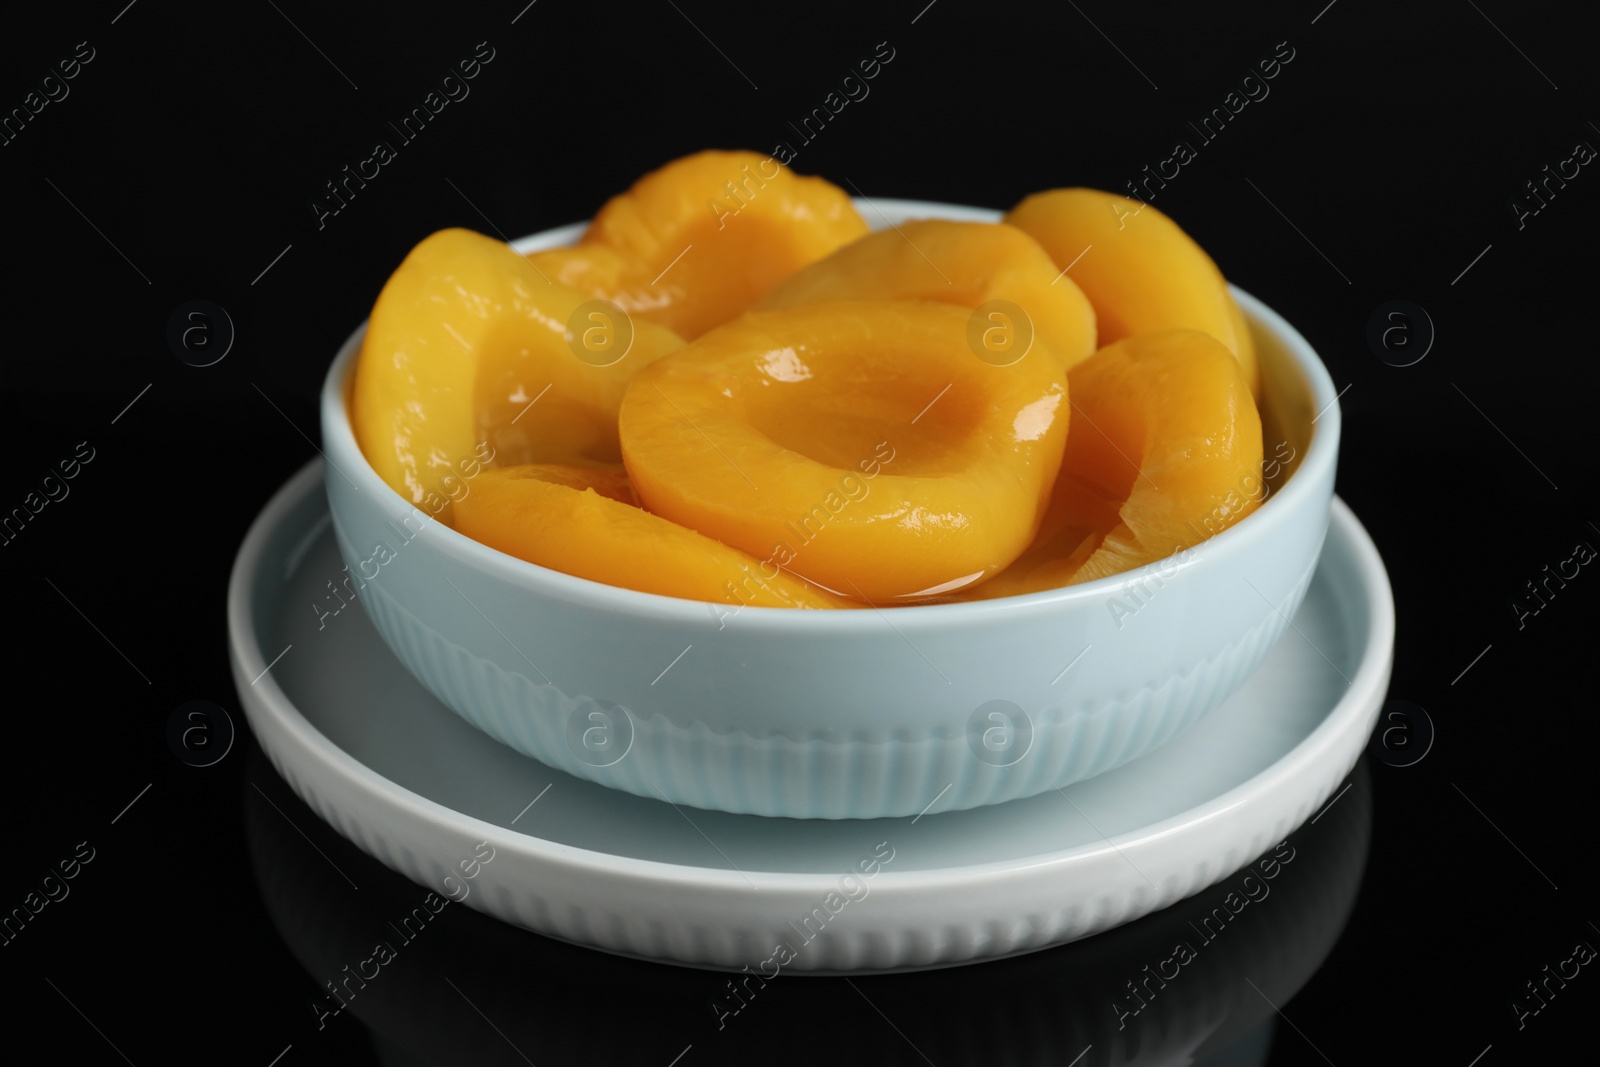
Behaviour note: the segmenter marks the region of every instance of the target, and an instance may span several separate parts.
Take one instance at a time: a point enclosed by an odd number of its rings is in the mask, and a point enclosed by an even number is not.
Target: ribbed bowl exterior
[[[1133,760],[1172,738],[1234,692],[1264,660],[1301,602],[1313,572],[1306,570],[1277,611],[1265,611],[1257,623],[1184,672],[1150,680],[1144,687],[1094,711],[1080,711],[1063,702],[1029,713],[1035,730],[1031,750],[1013,766],[999,767],[975,759],[966,734],[861,729],[843,740],[824,730],[755,733],[742,729],[713,730],[700,721],[631,713],[633,749],[613,766],[597,767],[578,759],[566,736],[566,723],[583,704],[456,644],[377,588],[366,593],[365,610],[382,638],[417,679],[444,704],[500,742],[560,770],[639,795],[706,809],[761,815],[814,818],[874,818],[916,815],[940,792],[938,810],[955,810],[1027,797],[1094,776]],[[348,560],[354,554],[340,538],[341,554]],[[835,787],[839,782],[853,783],[848,792]]]

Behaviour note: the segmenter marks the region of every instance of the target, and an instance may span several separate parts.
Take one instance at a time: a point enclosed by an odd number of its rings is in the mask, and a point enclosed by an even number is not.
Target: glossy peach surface
[[[1042,244],[1088,297],[1098,316],[1100,347],[1145,332],[1178,328],[1198,329],[1221,342],[1238,358],[1253,394],[1259,389],[1259,378],[1254,343],[1223,276],[1208,254],[1169,217],[1147,203],[1094,189],[1068,188],[1036,193],[1024,199],[1005,216],[1005,221],[1027,232]]]
[[[737,316],[792,273],[869,232],[847,194],[824,179],[798,175],[769,157],[753,152],[703,151],[677,160],[641,178],[632,188],[606,202],[576,246],[534,253],[530,259],[551,278],[617,304],[639,320],[663,325],[689,340]]]
[[[504,464],[576,459],[617,460],[616,413],[633,368],[681,346],[681,339],[666,329],[646,323],[633,324],[629,340],[606,336],[607,325],[576,314],[588,296],[540,277],[524,258],[499,241],[462,228],[437,232],[417,245],[382,289],[369,320],[351,393],[351,419],[364,454],[384,481],[411,502],[447,519],[447,506],[484,461]],[[623,352],[604,351],[607,343],[627,346]]]
[[[1097,347],[1094,309],[1078,286],[1061,272],[1038,242],[1013,226],[931,219],[914,221],[861,238],[784,280],[757,306],[769,309],[837,299],[932,300],[987,311],[984,335],[997,362],[1012,354],[1006,347],[1036,340],[1050,348],[1067,368],[1089,357]]]
[[[967,344],[968,311],[957,306],[923,302],[830,302],[747,314],[634,377],[622,406],[623,459],[641,499],[649,509],[793,571],[838,593],[873,602],[928,596],[982,581],[1011,562],[1032,539],[1059,465],[1068,423],[1067,387],[1057,359],[1042,350],[1004,367],[980,360]]]
[[[848,606],[813,586],[775,568],[762,569],[760,560],[644,510],[627,501],[628,485],[620,471],[562,466],[521,466],[485,471],[455,509],[456,529],[485,545],[551,569],[616,586],[694,600],[763,607],[823,608]]]

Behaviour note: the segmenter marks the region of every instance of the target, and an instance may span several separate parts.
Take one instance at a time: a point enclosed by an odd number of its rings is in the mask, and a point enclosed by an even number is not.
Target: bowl
[[[767,816],[821,819],[906,817],[1004,802],[1088,778],[1148,753],[1220,703],[1252,673],[1284,630],[1309,585],[1327,531],[1340,432],[1340,413],[1330,376],[1306,340],[1266,305],[1235,288],[1263,363],[1263,440],[1273,489],[1258,509],[1229,529],[1176,556],[1115,576],[1057,590],[994,600],[834,612],[734,607],[654,595],[580,579],[503,554],[436,522],[385,485],[360,453],[348,416],[346,399],[365,326],[351,334],[329,368],[320,400],[331,521],[353,591],[396,658],[444,704],[495,739],[556,769],[629,792],[687,806]],[[857,201],[864,217],[888,225],[926,216],[996,222],[1000,212],[916,201]],[[581,223],[516,241],[519,252],[569,243],[582,232]]]

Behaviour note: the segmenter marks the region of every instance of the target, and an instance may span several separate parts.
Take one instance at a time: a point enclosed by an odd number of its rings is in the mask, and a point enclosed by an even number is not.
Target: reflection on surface
[[[448,901],[461,885],[428,891],[371,859],[317,818],[253,747],[250,777],[283,812],[277,812],[247,785],[244,804],[250,852],[264,901],[280,935],[309,974],[301,1044],[313,1045],[321,1028],[367,1026],[380,1061],[389,1065],[570,1063],[668,1064],[687,1049],[679,1067],[726,1062],[818,1062],[825,1057],[889,1063],[1160,1064],[1246,1065],[1266,1063],[1277,1015],[1325,960],[1346,924],[1360,884],[1370,839],[1371,801],[1365,760],[1351,773],[1352,786],[1314,822],[1202,894],[1134,923],[1068,946],[1006,960],[919,974],[849,978],[785,976],[769,981],[619,958],[524,932]]]

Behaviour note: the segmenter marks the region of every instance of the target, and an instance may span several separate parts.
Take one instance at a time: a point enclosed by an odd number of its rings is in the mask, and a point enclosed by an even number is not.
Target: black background
[[[1037,991],[1108,951],[1151,963],[1125,932],[1023,961],[954,971],[937,985],[861,979],[878,1011],[839,982],[806,982],[720,1032],[704,1007],[715,978],[561,947],[457,908],[441,917],[439,959],[401,958],[418,999],[408,1012],[355,1011],[319,1029],[306,1003],[321,983],[271,922],[246,826],[273,814],[254,783],[329,853],[380,889],[330,928],[379,922],[412,888],[354,852],[297,802],[253,748],[228,675],[223,607],[229,563],[250,521],[275,488],[314,454],[315,400],[327,363],[410,246],[451,224],[517,236],[585,218],[648,169],[702,147],[800,147],[793,166],[866,193],[1000,207],[1059,184],[1117,189],[1151,165],[1283,41],[1295,58],[1154,200],[1204,245],[1231,280],[1277,309],[1315,344],[1345,395],[1338,487],[1385,554],[1400,622],[1391,696],[1425,707],[1437,734],[1423,761],[1401,768],[1371,758],[1356,775],[1372,842],[1349,924],[1319,970],[1279,1010],[1270,1063],[1540,1062],[1592,1043],[1600,983],[1588,967],[1520,1027],[1510,1002],[1582,940],[1600,945],[1594,869],[1594,614],[1600,583],[1587,566],[1521,627],[1510,601],[1600,530],[1595,503],[1593,265],[1600,178],[1589,165],[1520,225],[1511,200],[1582,141],[1600,147],[1591,26],[1557,3],[1270,3],[1030,6],[956,0],[849,6],[674,2],[321,7],[294,0],[218,5],[112,0],[5,18],[0,107],[9,111],[86,40],[94,58],[0,153],[8,258],[0,511],[17,506],[84,440],[95,457],[0,553],[7,605],[4,911],[86,840],[96,857],[0,954],[11,1043],[39,1040],[76,1063],[212,1062],[368,1064],[382,1041],[443,1062],[734,1062],[872,1057],[895,1062],[1063,1062],[1076,1055],[1069,1008],[1041,1004]],[[321,229],[308,202],[483,40],[496,58],[423,133]],[[168,716],[191,698],[222,704],[242,733],[227,759],[204,769],[184,765],[167,745]],[[225,360],[203,369],[182,363],[165,339],[173,310],[197,298],[225,307],[237,334]],[[1424,307],[1438,335],[1420,364],[1390,367],[1365,339],[1373,310],[1399,298]],[[452,993],[427,968],[461,966],[450,943],[472,949],[480,989],[500,974],[524,999],[494,999],[517,1049],[478,1014],[443,1011]],[[805,146],[788,131],[884,40],[895,50],[869,89]],[[438,1025],[432,1047],[392,1029],[397,1019]],[[1107,1063],[1128,1050],[1107,1037],[1080,1062]],[[985,1041],[948,1038],[962,1006]],[[292,834],[280,863],[321,862]]]

